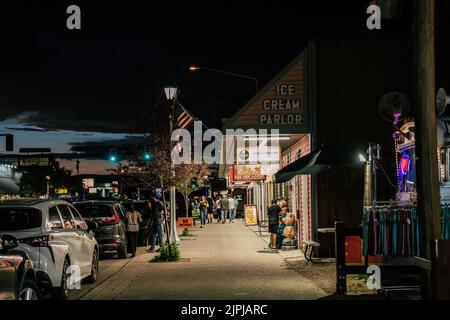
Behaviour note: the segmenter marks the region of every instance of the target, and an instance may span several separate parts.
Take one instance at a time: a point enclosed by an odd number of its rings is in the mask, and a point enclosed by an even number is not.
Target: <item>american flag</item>
[[[182,110],[181,114],[178,117],[177,122],[175,128],[180,129],[180,128],[185,129],[190,126],[192,123],[198,119],[190,113],[182,106],[181,105]]]

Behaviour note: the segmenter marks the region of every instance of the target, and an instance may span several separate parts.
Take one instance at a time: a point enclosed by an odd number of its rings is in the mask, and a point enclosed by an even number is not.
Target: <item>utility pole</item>
[[[418,214],[422,225],[421,255],[427,260],[431,260],[431,242],[440,237],[440,203],[437,154],[437,133],[436,129],[435,86],[435,0],[415,0],[414,5],[413,30],[414,39],[413,44],[415,59],[415,79],[416,103],[415,126],[417,131],[416,138],[417,176]],[[424,298],[428,300],[433,299],[433,289],[431,272],[427,272],[425,279]]]

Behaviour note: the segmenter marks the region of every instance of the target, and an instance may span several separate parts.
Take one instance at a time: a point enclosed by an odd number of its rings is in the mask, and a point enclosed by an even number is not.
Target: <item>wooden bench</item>
[[[316,248],[320,246],[321,245],[317,242],[310,240],[308,240],[303,242],[303,246],[304,256],[306,260],[312,262],[310,263],[314,263],[312,257],[314,248]],[[309,250],[309,254],[308,256],[308,252]]]

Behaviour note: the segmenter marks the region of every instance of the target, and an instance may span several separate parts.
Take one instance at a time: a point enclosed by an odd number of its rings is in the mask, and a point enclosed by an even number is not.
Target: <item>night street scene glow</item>
[[[218,3],[123,3],[50,1],[5,3],[0,12],[0,311],[4,300],[138,300],[153,307],[152,302],[169,300],[167,307],[155,304],[169,319],[232,318],[277,319],[286,311],[297,317],[305,300],[332,301],[450,300],[450,14],[449,0],[387,0],[297,4],[277,2]],[[334,308],[321,308],[320,312],[333,312]]]

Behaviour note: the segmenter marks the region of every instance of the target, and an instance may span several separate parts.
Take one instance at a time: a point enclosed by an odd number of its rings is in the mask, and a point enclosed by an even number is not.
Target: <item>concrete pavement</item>
[[[81,299],[242,299],[316,299],[326,296],[326,293],[309,280],[294,271],[286,270],[283,258],[279,253],[270,253],[263,251],[267,243],[241,222],[236,220],[235,223],[217,224],[208,224],[205,228],[201,229],[197,226],[191,230],[193,237],[184,237],[180,244],[182,261],[178,262],[160,263],[149,262],[156,254],[146,253],[144,248],[139,248],[139,255],[123,266],[114,274],[84,295]]]

